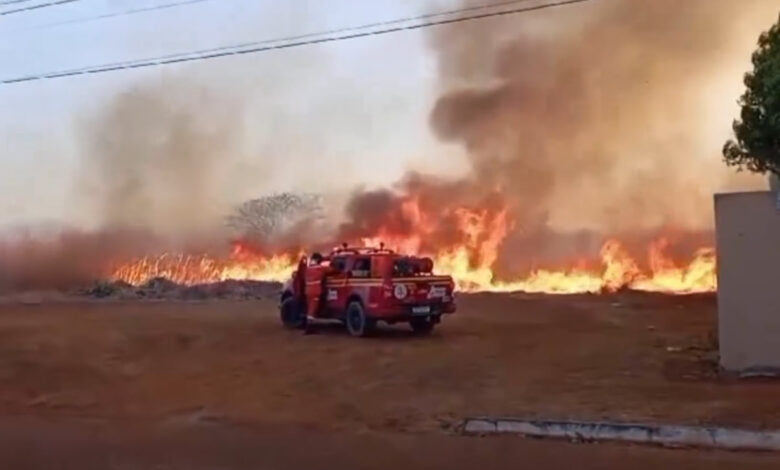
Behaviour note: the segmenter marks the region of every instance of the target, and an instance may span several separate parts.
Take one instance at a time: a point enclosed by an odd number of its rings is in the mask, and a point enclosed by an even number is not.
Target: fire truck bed
[[[382,329],[374,339],[352,339],[337,325],[322,326],[313,336],[283,330],[278,323],[275,301],[237,302],[124,302],[78,301],[0,304],[0,416],[131,423],[209,422],[260,426],[276,423],[325,430],[400,432],[438,432],[449,429],[465,416],[486,415],[590,419],[645,420],[780,428],[779,384],[771,382],[737,382],[717,378],[714,344],[715,306],[714,296],[678,297],[625,293],[616,295],[555,297],[502,294],[460,296],[458,313],[446,319],[430,339],[413,337],[404,325]]]

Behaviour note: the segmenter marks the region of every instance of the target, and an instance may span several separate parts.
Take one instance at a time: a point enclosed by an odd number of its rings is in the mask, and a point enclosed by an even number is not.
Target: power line
[[[26,12],[38,9],[55,6],[76,2],[81,0],[57,0],[45,3],[18,8],[10,10],[7,10],[0,12],[0,16]]]
[[[364,29],[392,24],[424,19],[491,8],[496,8],[536,0],[510,0],[495,3],[440,12],[364,25],[317,33],[311,33],[285,38],[285,40],[299,39],[335,33]],[[66,25],[82,23],[102,19],[139,13],[160,9],[203,2],[211,0],[189,0],[152,7],[137,9],[85,18],[71,20],[10,31],[11,33],[45,29]],[[189,53],[178,53],[174,56],[189,55],[216,50],[237,48],[249,45],[271,42],[280,42],[280,40],[270,40],[231,46],[226,46]],[[16,2],[29,0],[10,0]]]
[[[80,18],[33,27],[11,31],[12,32],[20,32],[53,28],[60,26],[84,23],[110,18],[125,16],[172,8],[210,1],[213,0],[186,0],[153,6],[126,10],[118,12],[110,13],[88,17]],[[25,1],[23,0],[13,0],[16,1]]]
[[[538,5],[434,21],[371,31],[303,40],[303,38],[369,28],[368,25],[296,36],[240,45],[228,46],[206,50],[131,61],[113,63],[68,70],[57,71],[0,80],[0,84],[7,84],[88,74],[94,74],[122,70],[142,68],[211,59],[236,55],[251,54],[348,40],[396,33],[465,22],[518,14],[589,2],[594,0],[561,0]],[[377,24],[392,24],[410,20],[393,20]],[[432,15],[436,16],[457,13],[466,9]],[[516,0],[512,4],[530,0]]]
[[[13,4],[23,3],[28,2],[33,0],[3,0],[5,1],[0,1],[0,6],[8,5]]]
[[[286,42],[318,37],[333,34],[342,34],[347,32],[358,31],[395,24],[399,24],[444,16],[449,16],[474,11],[491,9],[539,0],[506,0],[500,2],[439,12],[361,25],[330,30],[251,42],[205,49],[181,53],[177,53],[156,57],[152,59],[146,58],[116,62],[101,65],[102,68],[121,68],[133,66],[152,60],[165,61],[225,51],[278,43]],[[61,72],[73,75],[81,72],[88,73],[95,66],[82,67]]]

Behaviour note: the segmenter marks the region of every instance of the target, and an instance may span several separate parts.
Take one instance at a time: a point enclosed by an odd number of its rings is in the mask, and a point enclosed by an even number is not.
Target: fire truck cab
[[[344,245],[325,257],[315,254],[310,258],[302,257],[297,269],[283,288],[280,305],[280,317],[284,326],[291,329],[306,329],[315,319],[334,319],[342,321],[351,335],[360,337],[369,335],[379,321],[391,324],[407,321],[415,332],[422,334],[430,333],[441,320],[443,315],[455,313],[454,290],[455,286],[451,276],[438,276],[433,274],[433,261],[429,258],[404,256],[383,248],[354,248]]]

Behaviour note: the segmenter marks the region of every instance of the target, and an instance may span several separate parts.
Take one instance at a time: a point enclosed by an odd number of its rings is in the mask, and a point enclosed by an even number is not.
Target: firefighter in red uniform
[[[323,257],[320,253],[314,253],[311,257],[309,266],[307,267],[306,284],[307,314],[311,317],[317,317],[318,311],[323,305],[325,289],[325,278],[329,267],[322,265]]]

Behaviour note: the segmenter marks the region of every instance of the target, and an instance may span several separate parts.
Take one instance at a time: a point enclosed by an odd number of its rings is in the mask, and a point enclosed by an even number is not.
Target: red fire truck
[[[407,322],[417,334],[429,334],[441,320],[443,315],[455,313],[454,292],[455,285],[451,276],[433,275],[433,261],[429,258],[405,256],[383,248],[353,248],[345,244],[325,257],[315,253],[309,258],[303,257],[291,278],[285,285],[281,296],[280,315],[283,326],[292,329],[307,329],[314,319],[335,319],[343,322],[352,336],[362,337],[370,334],[379,320],[391,324]]]

